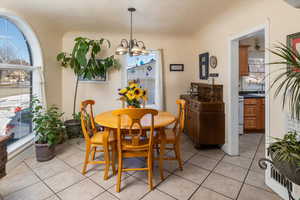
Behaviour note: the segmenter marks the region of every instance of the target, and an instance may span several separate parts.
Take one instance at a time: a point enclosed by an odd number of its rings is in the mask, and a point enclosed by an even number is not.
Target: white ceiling
[[[129,31],[129,14],[126,8],[133,6],[138,10],[134,15],[134,28],[136,32],[145,33],[187,34],[195,32],[201,28],[201,25],[205,24],[210,19],[220,14],[240,1],[241,0],[1,0],[1,7],[20,13],[27,18],[34,18],[50,25],[54,25],[63,32],[72,31],[88,31],[119,32]]]

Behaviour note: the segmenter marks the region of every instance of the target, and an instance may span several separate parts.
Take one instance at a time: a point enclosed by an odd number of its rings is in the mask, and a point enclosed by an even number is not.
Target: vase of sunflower
[[[140,85],[136,83],[132,82],[125,88],[119,90],[119,94],[121,97],[120,99],[125,102],[126,102],[128,108],[141,108],[141,104],[145,102],[147,98],[146,94],[146,90],[142,89]]]

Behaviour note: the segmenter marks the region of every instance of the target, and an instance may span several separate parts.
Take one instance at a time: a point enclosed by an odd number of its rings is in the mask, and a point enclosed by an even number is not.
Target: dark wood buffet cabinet
[[[191,83],[191,95],[181,95],[180,98],[186,100],[186,113],[185,128],[184,132],[190,137],[193,142],[195,147],[199,148],[205,145],[221,145],[225,143],[225,118],[223,96],[223,85],[214,85],[199,83]]]

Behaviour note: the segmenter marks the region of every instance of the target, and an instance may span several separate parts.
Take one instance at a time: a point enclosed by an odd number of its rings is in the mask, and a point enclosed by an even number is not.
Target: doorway
[[[230,38],[229,43],[229,67],[230,65],[229,74],[229,86],[228,123],[228,127],[227,131],[228,135],[228,141],[224,148],[227,153],[233,156],[240,155],[240,134],[246,134],[245,131],[252,130],[252,132],[259,129],[259,131],[265,133],[262,137],[264,138],[264,145],[268,143],[269,133],[269,96],[267,92],[269,87],[269,77],[264,75],[269,73],[269,68],[263,63],[268,63],[269,59],[268,51],[263,50],[269,48],[269,32],[268,23],[236,36]],[[242,99],[240,93],[243,90],[252,90],[253,94],[248,96],[250,100]],[[264,120],[262,121],[256,118],[257,110],[265,111],[259,114]],[[248,62],[245,65],[246,69],[240,69],[240,65],[243,60]],[[248,113],[248,118],[245,118],[244,113]],[[249,107],[245,108],[245,104],[249,103]],[[239,50],[244,47],[244,53]],[[246,58],[243,58],[244,54],[248,54]],[[249,59],[249,55],[256,58]],[[255,97],[260,97],[256,99]]]

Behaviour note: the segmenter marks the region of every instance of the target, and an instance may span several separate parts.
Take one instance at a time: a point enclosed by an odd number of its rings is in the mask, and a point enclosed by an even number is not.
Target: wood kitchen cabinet
[[[263,98],[245,98],[244,101],[244,131],[247,133],[253,133],[264,132],[265,128],[265,99]]]
[[[249,75],[249,71],[248,56],[248,50],[249,46],[247,45],[240,45],[239,48],[239,68],[240,76],[247,76]]]

